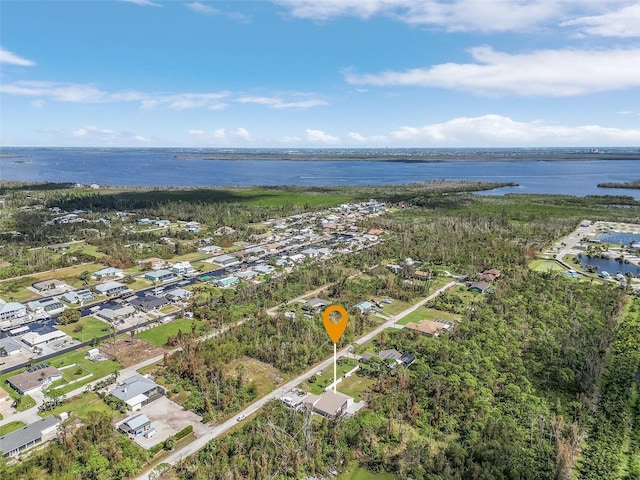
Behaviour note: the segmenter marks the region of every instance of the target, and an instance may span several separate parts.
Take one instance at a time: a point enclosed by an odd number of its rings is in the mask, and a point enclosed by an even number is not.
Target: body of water
[[[640,243],[640,234],[629,233],[625,232],[614,232],[610,233],[605,233],[598,235],[597,239],[604,243],[619,244],[629,245],[635,243]]]
[[[640,161],[637,153],[621,154],[599,159],[582,155],[575,161],[570,155],[559,156],[555,150],[523,156],[521,150],[514,150],[512,154],[502,151],[500,156],[483,154],[482,161],[465,161],[466,158],[478,159],[477,151],[448,154],[454,161],[423,162],[424,156],[402,156],[402,151],[386,151],[380,154],[364,156],[347,152],[337,154],[331,150],[331,160],[323,160],[323,153],[303,155],[300,160],[284,151],[271,151],[260,160],[254,151],[241,152],[211,151],[207,154],[176,149],[84,149],[62,148],[4,148],[5,157],[0,158],[0,179],[16,181],[94,183],[103,185],[175,187],[202,186],[303,185],[310,186],[333,185],[338,186],[384,184],[399,184],[447,179],[461,179],[481,181],[516,182],[520,186],[497,189],[483,194],[528,193],[561,194],[581,196],[590,195],[625,195],[640,199],[640,190],[598,188],[597,184],[603,182],[623,182],[640,178]]]
[[[581,264],[583,268],[589,265],[598,266],[598,273],[605,271],[613,276],[619,272],[623,274],[630,272],[637,277],[640,273],[640,268],[634,265],[635,264],[621,262],[614,259],[601,258],[597,257],[590,257],[583,255],[581,259]]]

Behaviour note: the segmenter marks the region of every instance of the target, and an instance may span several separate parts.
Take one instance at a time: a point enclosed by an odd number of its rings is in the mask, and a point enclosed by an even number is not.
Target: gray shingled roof
[[[47,429],[58,423],[54,416],[49,416],[28,425],[20,429],[0,437],[0,451],[4,456],[27,445],[31,444],[37,440],[42,436],[42,431]]]

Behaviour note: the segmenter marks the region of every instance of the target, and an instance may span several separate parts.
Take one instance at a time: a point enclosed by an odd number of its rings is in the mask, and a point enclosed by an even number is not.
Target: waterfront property
[[[17,341],[10,337],[2,337],[0,340],[0,356],[11,356],[22,352],[22,348]]]
[[[134,315],[136,311],[134,307],[130,305],[107,304],[100,309],[96,315],[100,318],[109,322],[119,321]]]
[[[54,297],[50,297],[33,301],[27,303],[27,308],[33,314],[34,318],[45,318],[51,316],[56,316],[63,312],[67,307],[56,298]]]
[[[211,259],[211,262],[215,263],[222,266],[231,266],[236,265],[240,263],[238,259],[235,257],[231,255],[225,254],[221,254],[223,255],[216,256]]]

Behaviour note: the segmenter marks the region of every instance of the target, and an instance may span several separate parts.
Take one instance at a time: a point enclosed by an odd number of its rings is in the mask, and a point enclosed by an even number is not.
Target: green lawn
[[[13,421],[1,426],[0,427],[0,437],[17,430],[27,425],[24,422],[20,421]]]
[[[109,333],[110,329],[106,323],[91,316],[80,318],[78,322],[66,325],[58,325],[57,328],[71,336],[73,338],[82,342],[91,340],[93,339]],[[82,331],[75,331],[79,326],[83,326]]]
[[[396,476],[390,473],[375,473],[367,470],[361,467],[357,464],[352,464],[354,465],[350,465],[348,469],[337,477],[337,480],[397,480]]]
[[[86,419],[89,413],[95,411],[110,413],[114,414],[114,420],[123,416],[109,407],[94,393],[83,393],[67,401],[63,404],[48,412],[38,412],[41,417],[47,416],[51,414],[59,414],[63,412],[73,413],[75,415],[81,420]]]
[[[456,323],[461,320],[461,316],[452,313],[430,308],[420,307],[419,309],[403,318],[396,323],[400,325],[405,325],[410,322],[417,323],[422,320],[429,320],[433,321],[437,319],[442,319]]]
[[[334,378],[333,371],[333,364],[331,366],[322,371],[322,375],[316,375],[316,380],[313,384],[306,381],[301,384],[300,387],[311,392],[312,393],[317,395],[322,393],[326,387],[332,383]],[[353,360],[349,359],[348,361],[339,362],[337,366],[337,378],[341,378],[347,372],[354,368]]]
[[[169,337],[176,335],[180,330],[184,333],[190,333],[194,322],[196,325],[196,333],[199,334],[202,332],[202,327],[206,326],[206,322],[202,321],[187,319],[179,319],[163,325],[138,333],[139,338],[146,340],[157,346],[165,346]]]
[[[353,397],[356,402],[358,402],[362,400],[364,392],[370,388],[375,383],[375,379],[359,376],[354,374],[345,379],[337,385],[337,390],[340,392]]]
[[[81,377],[90,373],[92,374],[90,377],[75,383],[62,386],[57,391],[65,394],[80,387],[92,381],[97,380],[110,374],[121,368],[119,363],[111,360],[107,360],[99,362],[94,362],[85,358],[86,348],[58,356],[47,361],[48,364],[57,368],[67,365],[75,364],[84,370],[83,374],[77,377]],[[73,367],[68,370],[73,373],[77,368]]]
[[[553,270],[556,271],[566,271],[566,268],[556,261],[555,260],[539,259],[531,262],[529,266],[532,270],[540,272],[544,272]]]
[[[381,313],[386,316],[390,316],[395,315],[405,310],[412,305],[403,301],[397,300],[393,300],[392,304],[383,304],[383,308]]]

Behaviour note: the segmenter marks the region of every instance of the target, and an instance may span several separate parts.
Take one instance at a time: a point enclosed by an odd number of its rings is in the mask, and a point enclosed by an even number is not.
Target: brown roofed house
[[[437,322],[427,320],[423,320],[417,323],[410,322],[405,325],[405,328],[410,330],[415,331],[427,336],[434,337],[438,337],[442,331],[448,330],[450,327],[449,325]]]

